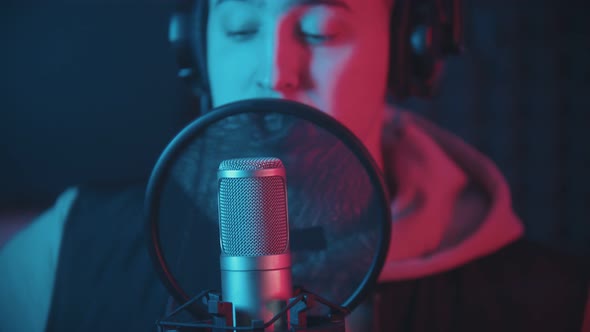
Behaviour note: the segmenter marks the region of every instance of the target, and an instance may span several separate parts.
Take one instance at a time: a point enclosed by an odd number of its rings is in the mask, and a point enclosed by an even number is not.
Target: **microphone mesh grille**
[[[219,178],[219,206],[221,247],[223,254],[231,256],[262,256],[280,254],[287,252],[289,240],[288,227],[288,217],[286,183],[284,176],[249,176],[251,177],[227,178]],[[249,158],[229,160],[221,164],[219,169],[232,170],[256,170],[272,168],[283,168],[281,161],[275,158]]]
[[[219,170],[260,170],[265,169],[284,168],[284,167],[280,159],[271,157],[262,157],[260,158],[246,158],[225,160],[220,163]]]

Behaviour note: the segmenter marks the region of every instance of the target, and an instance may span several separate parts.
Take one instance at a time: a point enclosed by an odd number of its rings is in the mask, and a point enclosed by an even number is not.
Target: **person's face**
[[[369,141],[376,131],[380,133],[384,109],[389,53],[389,30],[390,10],[386,0],[210,0],[207,34],[207,58],[213,105],[215,107],[231,102],[252,98],[282,98],[307,104],[333,116],[357,135],[367,145],[374,145]]]

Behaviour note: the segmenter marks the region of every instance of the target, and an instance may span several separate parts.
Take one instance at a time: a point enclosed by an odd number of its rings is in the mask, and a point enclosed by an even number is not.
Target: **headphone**
[[[463,49],[463,37],[462,4],[461,0],[394,0],[390,29],[391,36],[388,81],[389,91],[394,101],[400,101],[413,96],[423,98],[432,97],[442,61],[446,56],[460,54]],[[206,60],[206,38],[209,0],[178,0],[170,21],[169,40],[175,52],[179,68],[178,76],[188,84],[194,97],[198,97],[200,104],[200,110],[210,110],[211,100]]]

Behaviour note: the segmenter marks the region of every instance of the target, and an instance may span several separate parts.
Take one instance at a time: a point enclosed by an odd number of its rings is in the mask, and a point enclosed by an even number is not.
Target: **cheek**
[[[333,116],[358,135],[364,135],[371,122],[383,111],[387,77],[388,55],[388,46],[376,45],[370,45],[377,40],[370,40],[366,43],[346,46],[338,49],[327,49],[319,51],[311,58],[319,60],[312,63],[312,73],[316,97],[323,110]]]
[[[208,36],[207,55],[207,65],[213,105],[215,107],[242,99],[246,96],[247,91],[246,87],[250,77],[252,77],[252,68],[254,68],[255,55],[256,53],[244,47],[237,48],[232,46],[230,41],[225,40],[224,36],[212,34]]]

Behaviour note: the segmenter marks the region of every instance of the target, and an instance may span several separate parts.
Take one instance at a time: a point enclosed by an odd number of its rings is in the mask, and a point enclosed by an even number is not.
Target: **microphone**
[[[233,326],[260,326],[271,319],[283,309],[293,295],[291,269],[291,256],[289,246],[289,228],[285,169],[280,159],[270,158],[245,158],[225,160],[218,167],[218,198],[219,226],[221,253],[220,258],[221,282],[223,301],[233,303]],[[265,331],[281,331],[287,328],[287,317],[282,317],[269,327]]]

